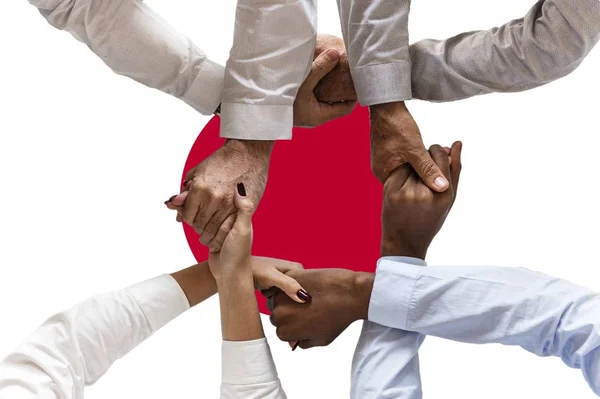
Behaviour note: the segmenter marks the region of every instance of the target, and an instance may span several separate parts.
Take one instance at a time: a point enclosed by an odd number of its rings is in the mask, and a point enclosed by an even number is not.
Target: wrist
[[[402,102],[395,102],[372,105],[369,107],[371,116],[383,117],[387,117],[396,116],[401,112],[406,112],[408,111],[406,107],[405,102],[401,101]]]
[[[354,315],[354,320],[364,320],[368,319],[368,313],[371,294],[373,287],[375,275],[372,273],[357,272],[353,274],[353,292],[352,296],[353,300],[352,311]]]
[[[410,257],[425,260],[427,251],[427,248],[422,248],[422,246],[418,246],[412,245],[405,243],[400,243],[390,240],[382,239],[380,253],[381,257],[390,256],[395,256]]]
[[[276,141],[251,140],[247,140],[227,139],[225,145],[226,147],[234,151],[241,153],[245,155],[250,155],[251,157],[263,160],[269,160]]]

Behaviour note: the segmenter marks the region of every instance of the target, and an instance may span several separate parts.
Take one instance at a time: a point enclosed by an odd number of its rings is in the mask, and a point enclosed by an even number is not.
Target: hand
[[[293,301],[280,291],[273,291],[268,293],[272,324],[277,327],[277,334],[280,339],[292,343],[298,342],[298,346],[304,349],[316,346],[326,346],[332,342],[354,321],[367,318],[370,295],[373,284],[373,274],[357,273],[344,269],[315,269],[311,270],[294,270],[286,274],[295,279],[313,295],[312,301],[307,304],[299,304]]]
[[[165,203],[169,209],[178,210],[178,221],[182,219],[196,230],[200,237],[200,242],[210,248],[211,252],[218,252],[235,221],[235,208],[233,202],[235,187],[238,182],[243,181],[249,198],[257,207],[264,192],[268,176],[268,170],[273,142],[258,141],[228,140],[224,145],[201,163],[187,173],[183,192],[178,195],[172,197]]]
[[[419,128],[403,102],[392,103],[370,106],[371,124],[371,164],[374,175],[383,183],[387,180],[391,173],[405,163],[410,164],[428,187],[438,192],[442,192],[448,189],[449,183],[436,164],[432,160],[423,143]]]
[[[324,102],[328,102],[353,101],[357,100],[357,96],[350,71],[347,53],[342,39],[332,35],[320,34],[317,37],[317,44],[315,50],[315,59],[326,50],[331,48],[337,50],[341,56],[338,65],[322,79],[315,88],[314,92],[319,101]]]
[[[334,49],[327,49],[314,60],[312,66],[311,71],[298,91],[294,105],[294,126],[311,128],[325,123],[336,118],[346,115],[352,112],[356,104],[356,101],[330,103],[318,101],[314,93],[314,89],[319,82],[338,65],[340,59],[340,55],[338,51]]]
[[[254,205],[246,194],[244,183],[238,183],[236,192],[234,194],[234,204],[237,210],[235,222],[231,230],[224,240],[220,253],[211,253],[209,256],[209,267],[219,287],[223,276],[247,272],[251,273],[251,251],[253,238],[252,225],[252,216],[254,212]]]
[[[303,270],[302,264],[295,262],[273,258],[252,256],[250,260],[250,264],[252,269],[255,289],[263,291],[269,290],[275,288],[282,291],[293,300],[299,303],[309,302],[312,298],[300,284],[286,273],[295,270]],[[211,254],[209,263],[215,279],[220,279],[220,257],[218,253]]]
[[[441,228],[455,200],[462,165],[461,161],[462,143],[456,141],[451,148],[445,151],[442,147],[435,145],[430,148],[430,153],[435,163],[442,171],[451,184],[449,189],[442,193],[435,192],[428,188],[409,165],[404,165],[392,173],[384,185],[384,198],[382,216],[382,239],[381,256],[405,256],[425,259],[428,248],[435,236]]]

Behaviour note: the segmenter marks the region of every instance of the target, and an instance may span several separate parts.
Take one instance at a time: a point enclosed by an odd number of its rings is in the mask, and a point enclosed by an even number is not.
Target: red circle
[[[369,117],[367,108],[357,107],[352,114],[313,129],[294,129],[293,140],[277,142],[272,155],[266,191],[253,219],[254,233],[253,254],[279,258],[301,262],[305,268],[345,268],[357,271],[374,272],[380,251],[382,185],[372,174],[370,167]],[[225,142],[219,137],[220,119],[215,116],[204,128],[194,144],[186,162],[183,175],[210,155]],[[184,231],[191,250],[198,262],[208,259],[208,249],[198,242],[198,236],[190,226],[184,223]],[[264,298],[258,294],[260,311],[268,315]]]

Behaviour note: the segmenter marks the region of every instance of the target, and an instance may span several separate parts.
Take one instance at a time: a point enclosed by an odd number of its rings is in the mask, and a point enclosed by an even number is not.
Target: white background
[[[23,0],[4,2],[0,16],[0,116],[0,357],[15,347],[48,316],[94,294],[115,289],[195,263],[180,227],[162,203],[176,191],[186,156],[196,136],[207,121],[182,102],[115,75],[81,43],[49,26],[33,7]],[[427,144],[464,140],[464,170],[459,198],[448,221],[430,251],[429,264],[485,264],[528,267],[596,289],[600,288],[597,254],[599,141],[597,92],[600,87],[600,50],[594,51],[577,71],[557,82],[529,92],[509,95],[490,95],[450,104],[431,104],[415,101],[408,104],[421,128]],[[87,398],[217,398],[220,375],[220,332],[217,302],[214,297],[175,321],[114,366],[102,380],[87,390]],[[421,351],[422,374],[426,398],[594,398],[579,372],[565,367],[559,359],[540,359],[520,349],[497,346],[471,346],[428,337]],[[265,325],[279,371],[290,398],[347,398],[350,362],[359,327],[356,323],[329,348],[291,352],[286,344],[279,342],[266,318]],[[412,41],[427,37],[442,38],[467,30],[486,29],[523,15],[533,3],[511,0],[501,2],[420,0],[413,2],[410,27]],[[182,32],[192,37],[215,61],[225,62],[231,44],[234,12],[234,0],[152,2],[148,3]],[[320,2],[319,31],[340,35],[335,1]]]

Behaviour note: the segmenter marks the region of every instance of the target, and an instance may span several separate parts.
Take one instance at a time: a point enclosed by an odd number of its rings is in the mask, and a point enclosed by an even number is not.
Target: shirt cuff
[[[137,302],[145,316],[153,333],[155,332],[190,308],[188,300],[180,286],[172,276],[166,274],[129,287],[126,290]]]
[[[421,273],[422,266],[390,260],[390,258],[402,258],[400,257],[387,257],[379,259],[369,306],[368,320],[387,327],[405,330],[411,305],[412,296],[415,284]],[[415,258],[409,258],[410,260],[415,261]]]
[[[194,80],[186,92],[182,97],[182,100],[199,112],[204,115],[212,115],[218,107],[222,100],[222,94],[224,82],[224,67],[206,58],[200,65],[200,68]]]
[[[238,385],[248,385],[265,383],[278,380],[278,377],[276,369],[267,340],[265,338],[251,341],[223,341],[222,346],[222,380],[223,384]]]
[[[378,263],[382,261],[380,260],[385,260],[393,262],[409,264],[419,266],[426,266],[427,264],[423,259],[411,257],[397,256],[387,256],[380,258],[380,259]]]
[[[360,105],[367,106],[409,100],[412,98],[411,78],[411,64],[407,61],[400,61],[391,63],[369,65],[358,68],[351,71],[352,76]]]
[[[248,140],[263,140],[267,141],[288,139],[292,139],[293,116],[293,105],[264,105],[240,103],[223,103],[221,106],[221,137],[229,139]]]

